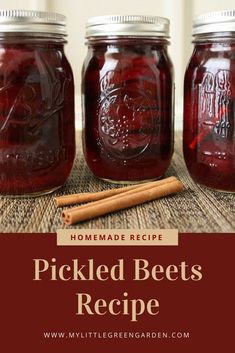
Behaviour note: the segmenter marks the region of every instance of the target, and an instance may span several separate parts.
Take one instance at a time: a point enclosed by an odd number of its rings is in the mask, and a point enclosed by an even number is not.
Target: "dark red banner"
[[[234,296],[235,238],[233,234],[185,234],[179,236],[179,246],[105,246],[56,246],[56,234],[17,234],[0,236],[1,267],[1,337],[0,346],[2,352],[49,353],[92,353],[105,353],[136,352],[159,353],[230,352],[234,344],[234,324],[232,324],[235,312]],[[85,315],[78,315],[79,307],[79,297],[89,302],[89,309],[83,308]],[[152,309],[154,315],[149,314],[152,298],[159,306]],[[133,280],[137,274],[137,263],[146,269],[139,269],[139,280]],[[123,279],[119,272],[118,260],[122,260]],[[112,268],[116,280],[112,279],[110,272]]]

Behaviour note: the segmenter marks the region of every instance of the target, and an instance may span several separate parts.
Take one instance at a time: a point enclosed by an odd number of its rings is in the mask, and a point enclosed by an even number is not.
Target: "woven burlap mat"
[[[171,166],[167,172],[166,176],[176,175],[184,184],[186,189],[182,193],[164,198],[135,207],[74,225],[70,228],[96,228],[117,229],[121,228],[125,229],[130,228],[135,229],[172,228],[178,228],[180,232],[231,232],[235,231],[235,213],[234,194],[216,192],[196,185],[190,178],[185,166],[182,155],[182,148],[181,133],[176,133],[175,152]],[[114,186],[97,179],[88,171],[82,155],[81,142],[81,138],[79,134],[77,146],[77,156],[71,176],[64,187],[52,195],[36,198],[20,199],[13,199],[2,197],[0,199],[0,231],[4,233],[9,232],[56,232],[57,229],[66,228],[70,227],[64,226],[61,220],[61,208],[57,209],[54,204],[53,197],[59,195],[82,192],[89,192],[100,191]]]

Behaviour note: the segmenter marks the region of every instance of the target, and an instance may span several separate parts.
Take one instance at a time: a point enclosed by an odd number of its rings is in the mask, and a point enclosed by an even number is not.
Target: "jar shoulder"
[[[95,71],[103,73],[109,71],[118,71],[129,70],[134,68],[138,71],[141,67],[146,69],[150,72],[156,72],[161,70],[161,73],[169,74],[169,76],[173,76],[173,65],[166,48],[159,48],[154,46],[140,49],[139,47],[135,46],[130,47],[126,48],[122,48],[118,46],[110,48],[109,47],[95,48],[89,47],[83,66],[82,73],[83,78]]]
[[[211,69],[212,71],[219,69],[217,68],[227,69],[230,67],[235,68],[235,42],[233,46],[229,43],[217,44],[219,43],[211,45],[199,45],[195,47],[191,56],[187,67],[186,72],[192,70],[196,70],[199,68]]]

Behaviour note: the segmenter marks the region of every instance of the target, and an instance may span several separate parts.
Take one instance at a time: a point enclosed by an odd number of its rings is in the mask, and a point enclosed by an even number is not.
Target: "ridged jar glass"
[[[163,176],[170,163],[173,151],[173,97],[174,93],[173,76],[173,68],[167,52],[169,32],[169,21],[163,18],[148,16],[107,16],[93,18],[88,21],[86,31],[88,53],[84,63],[82,88],[83,100],[83,148],[87,164],[90,169],[96,177],[110,181],[128,183],[157,179]]]
[[[72,71],[64,53],[65,35],[65,17],[58,14],[34,11],[10,10],[0,10],[0,17],[0,194],[7,195],[35,196],[51,192],[63,185],[70,174],[75,154],[74,101],[74,85]]]
[[[183,140],[185,161],[190,174],[194,181],[208,187],[223,191],[235,192],[235,11],[220,11],[199,16],[194,22],[194,27],[193,31],[195,47],[185,75],[184,102],[184,136]]]

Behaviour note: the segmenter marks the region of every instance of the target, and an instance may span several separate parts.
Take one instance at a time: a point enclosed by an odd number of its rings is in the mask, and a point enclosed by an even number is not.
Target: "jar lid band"
[[[57,34],[65,36],[67,35],[66,28],[66,17],[63,15],[51,12],[38,11],[26,10],[0,10],[0,32],[7,33],[17,32],[38,33],[42,33]]]
[[[193,28],[192,35],[194,36],[202,34],[224,32],[235,32],[235,10],[225,10],[223,11],[219,11],[211,12],[200,15],[196,17],[193,23]]]
[[[154,16],[127,15],[126,15],[114,15],[110,16],[102,16],[94,17],[89,19],[86,25],[86,38],[111,36],[118,37],[130,36],[143,37],[169,37],[169,31],[170,21],[165,18]]]

